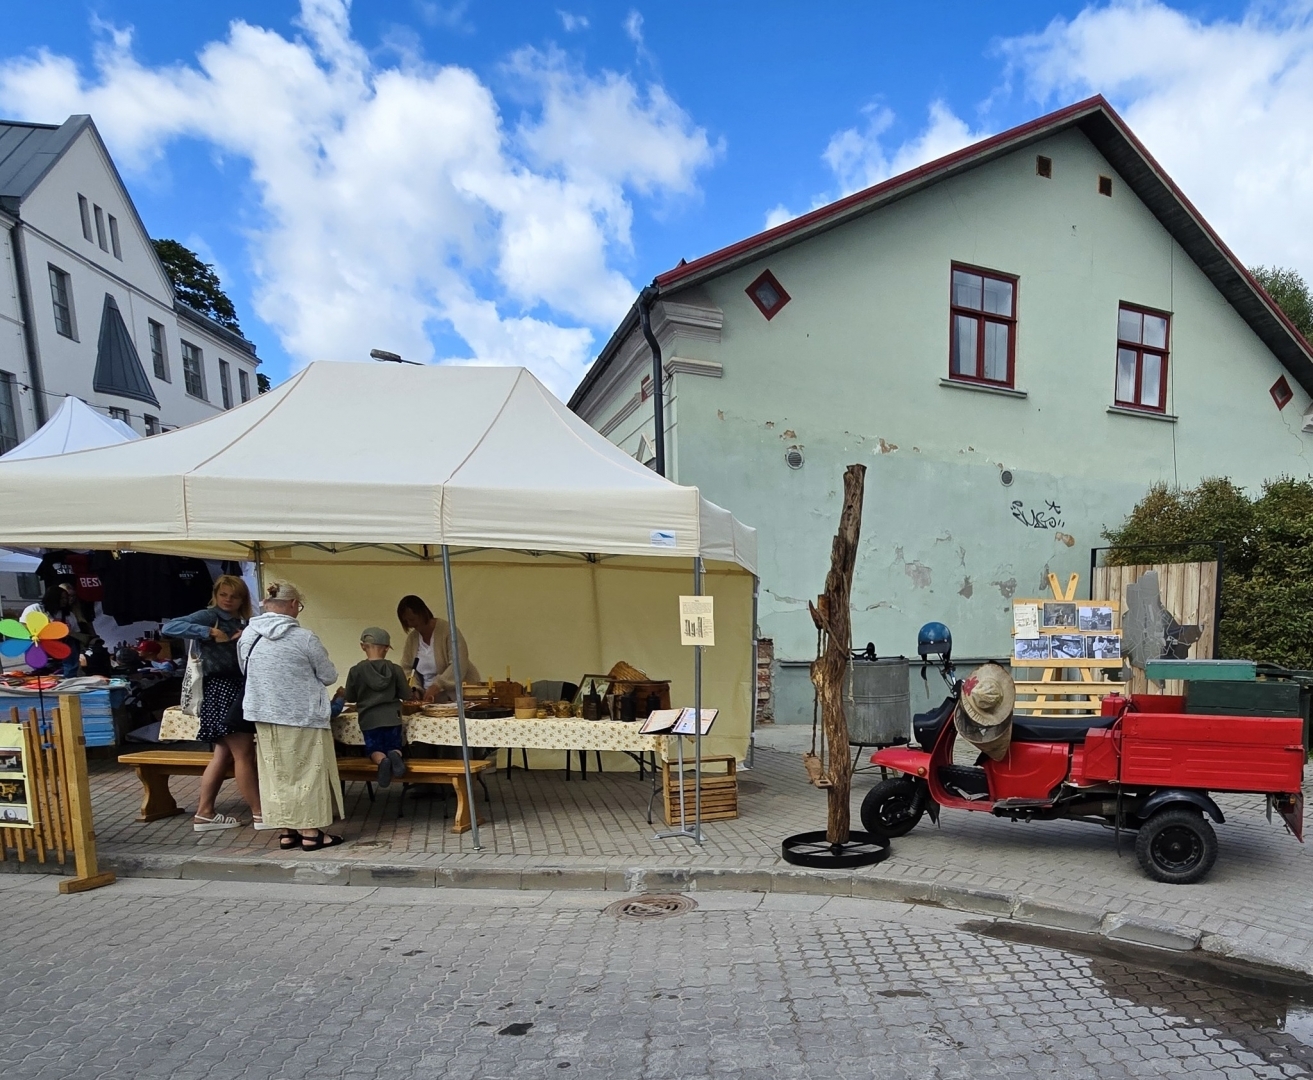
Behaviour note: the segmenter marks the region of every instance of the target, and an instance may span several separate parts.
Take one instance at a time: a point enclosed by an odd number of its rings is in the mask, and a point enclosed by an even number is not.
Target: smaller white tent
[[[5,461],[49,456],[121,444],[139,439],[140,435],[124,422],[100,413],[76,397],[67,396],[54,416],[26,440],[0,457]]]

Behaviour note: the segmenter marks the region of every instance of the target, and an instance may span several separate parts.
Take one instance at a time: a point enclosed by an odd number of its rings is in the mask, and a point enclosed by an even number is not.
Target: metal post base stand
[[[704,840],[700,821],[696,815],[691,829],[685,815],[684,767],[683,744],[683,736],[676,735],[677,745],[677,763],[679,782],[680,828],[655,834],[655,839],[668,839],[673,838],[693,841],[700,845]]]
[[[813,868],[839,870],[873,865],[886,859],[890,853],[890,840],[857,830],[850,830],[848,843],[832,844],[828,841],[826,829],[797,834],[782,841],[781,855],[787,863]]]

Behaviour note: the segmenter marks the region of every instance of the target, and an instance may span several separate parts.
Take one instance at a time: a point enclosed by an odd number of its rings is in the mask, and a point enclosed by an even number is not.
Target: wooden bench
[[[456,798],[456,812],[452,832],[463,833],[471,828],[470,808],[462,760],[418,758],[406,760],[406,774],[393,782],[408,785],[431,784],[448,784],[453,788]],[[349,780],[371,782],[377,779],[378,766],[366,757],[343,757],[337,759],[339,775],[344,782]],[[471,775],[482,783],[481,772],[495,767],[495,761],[488,758],[470,761]],[[485,824],[485,819],[480,815],[479,824]]]
[[[144,790],[137,822],[151,822],[182,813],[170,791],[169,780],[172,775],[200,776],[210,763],[211,755],[208,751],[148,750],[119,755],[118,762],[133,767]],[[471,828],[470,807],[464,779],[463,761],[444,759],[416,759],[407,762],[407,772],[402,781],[406,784],[449,784],[456,793],[456,814],[452,832],[463,833]],[[367,758],[338,758],[338,771],[341,779],[371,781],[377,777],[377,767]],[[471,773],[476,776],[494,764],[488,760],[475,760],[470,763]],[[225,778],[232,778],[231,768],[225,773]]]

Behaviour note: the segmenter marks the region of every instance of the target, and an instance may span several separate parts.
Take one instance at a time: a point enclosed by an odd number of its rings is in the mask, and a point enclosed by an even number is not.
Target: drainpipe
[[[37,427],[44,425],[47,419],[44,397],[44,386],[40,364],[25,257],[21,222],[16,220],[10,231],[15,273],[28,369],[28,383],[31,389],[34,413]]]
[[[663,390],[664,376],[660,346],[651,328],[650,313],[651,307],[660,294],[655,282],[642,290],[638,299],[638,313],[642,332],[650,348],[652,356],[652,378],[654,398],[655,436],[655,471],[665,478],[666,472]]]

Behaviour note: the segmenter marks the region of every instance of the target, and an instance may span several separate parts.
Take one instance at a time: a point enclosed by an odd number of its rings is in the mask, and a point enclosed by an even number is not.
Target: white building
[[[258,360],[253,343],[179,302],[128,193],[90,117],[79,114],[59,126],[0,121],[0,435],[0,453],[34,432],[68,395],[76,396],[147,435],[202,420],[255,396]]]

